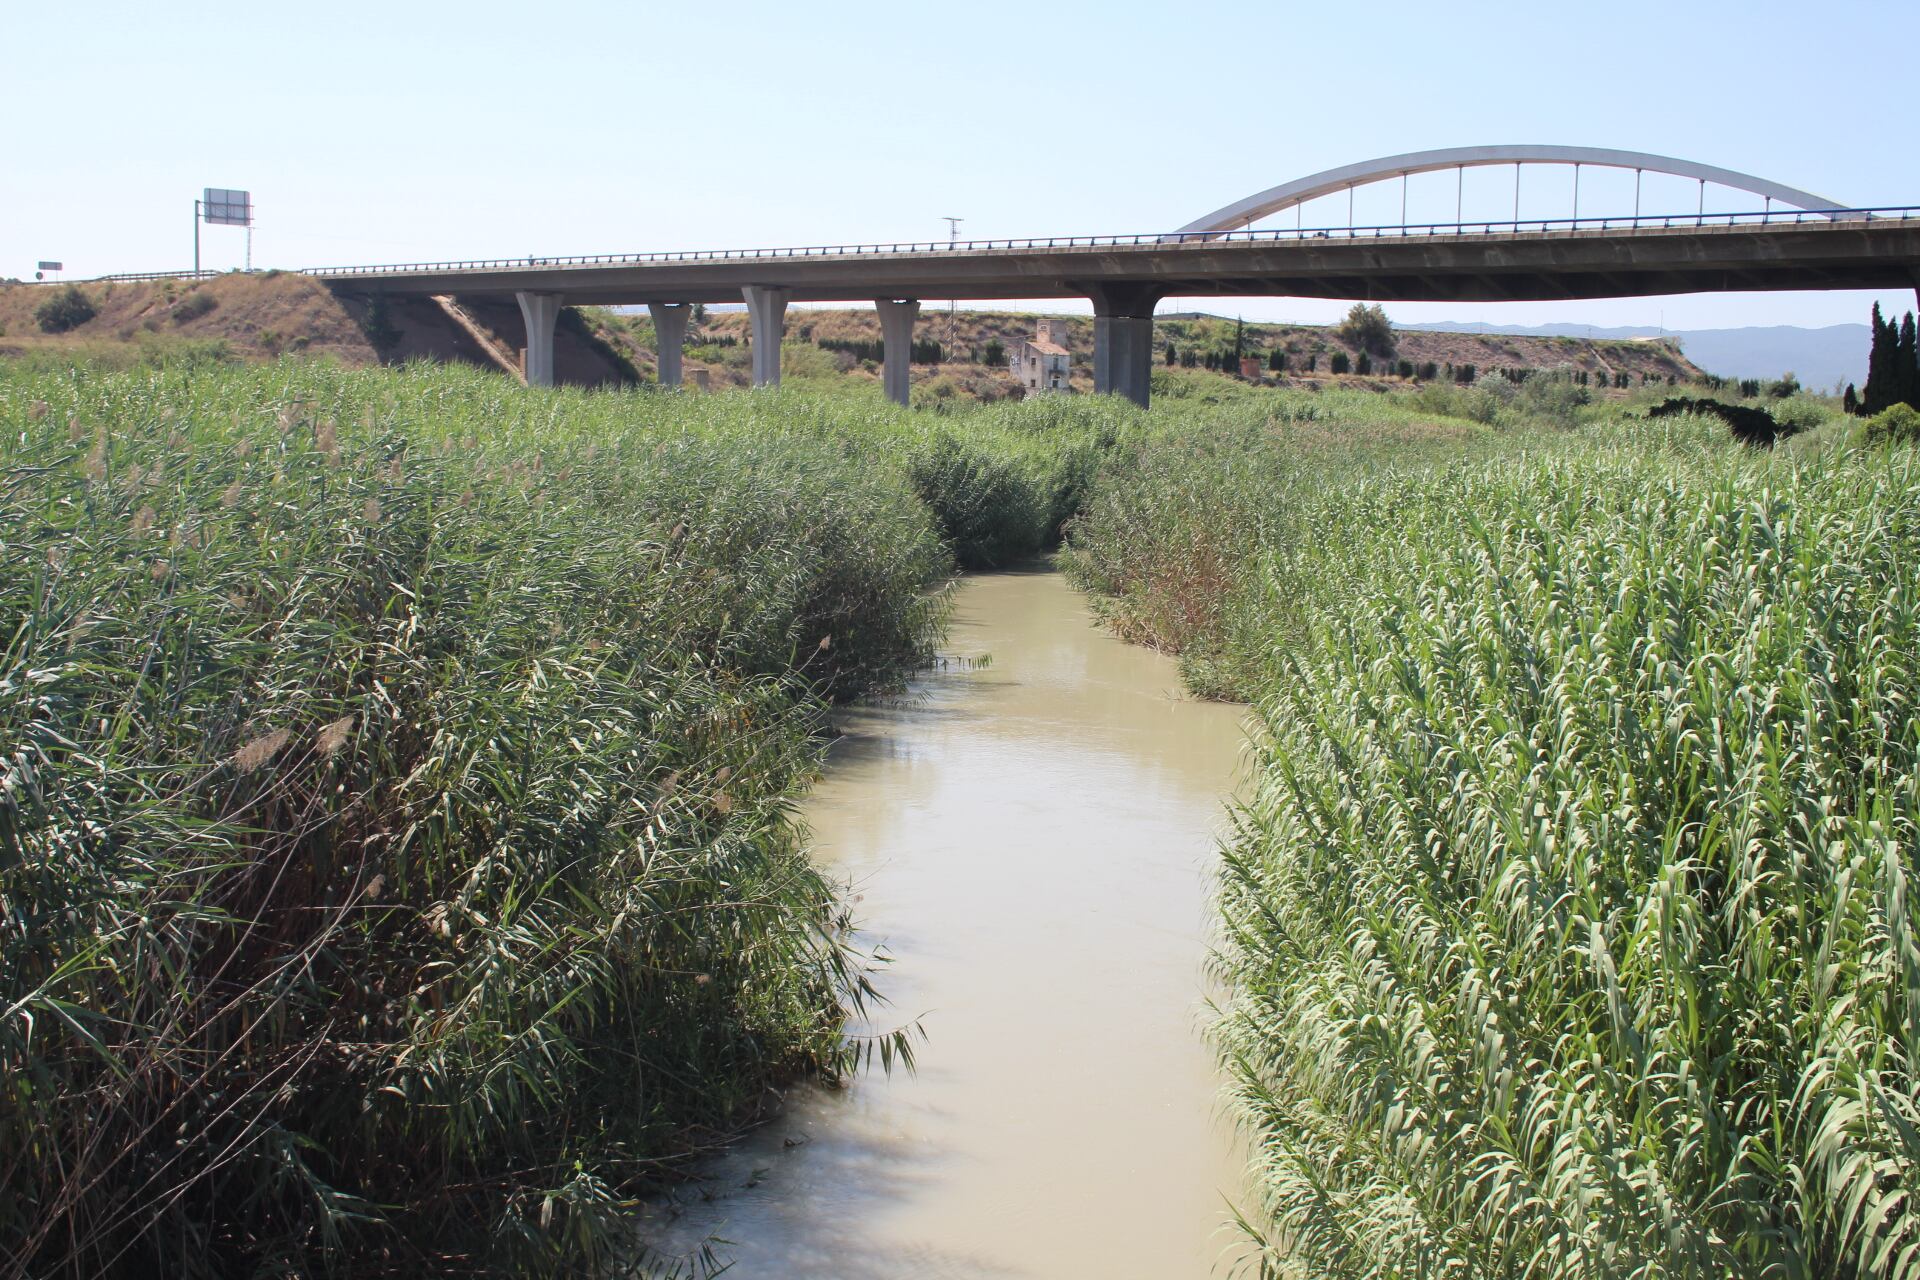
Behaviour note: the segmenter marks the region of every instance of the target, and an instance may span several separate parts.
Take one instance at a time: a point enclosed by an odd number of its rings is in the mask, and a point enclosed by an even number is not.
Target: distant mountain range
[[[1870,340],[1868,325],[1844,324],[1818,328],[1782,326],[1676,331],[1647,326],[1606,327],[1564,323],[1535,326],[1496,325],[1483,322],[1428,322],[1401,327],[1437,332],[1620,339],[1663,337],[1679,340],[1686,357],[1702,369],[1730,378],[1775,378],[1791,370],[1808,389],[1827,391],[1847,382],[1863,383]]]

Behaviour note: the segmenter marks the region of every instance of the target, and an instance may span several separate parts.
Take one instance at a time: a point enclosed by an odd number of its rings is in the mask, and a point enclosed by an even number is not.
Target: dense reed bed
[[[1144,445],[1142,459],[1096,480],[1073,562],[1124,625],[1200,656],[1199,675],[1258,704],[1258,785],[1226,854],[1219,967],[1232,990],[1217,1030],[1238,1111],[1256,1141],[1262,1271],[1276,1276],[1907,1277],[1919,1274],[1920,917],[1910,888],[1920,857],[1920,466],[1911,450],[1846,449],[1832,430],[1774,456],[1733,444],[1718,424],[1675,419],[1522,431],[1419,460],[1339,447],[1319,461],[1285,455],[1283,430]]]
[[[0,1095],[0,1275],[598,1273],[649,1260],[626,1226],[630,1198],[751,1118],[781,1081],[911,1054],[910,1028],[862,1041],[844,1028],[880,996],[836,890],[809,867],[790,806],[818,761],[825,704],[897,683],[934,652],[950,570],[1008,563],[1068,534],[1067,568],[1119,633],[1179,653],[1194,688],[1257,705],[1259,778],[1223,864],[1220,1048],[1258,1155],[1257,1253],[1273,1276],[1919,1276],[1920,946],[1909,884],[1920,854],[1920,470],[1911,447],[1822,426],[1769,455],[1734,444],[1719,423],[1557,402],[1558,387],[1393,395],[1173,386],[1152,415],[1087,397],[908,415],[867,394],[810,390],[705,397],[525,392],[479,372],[185,364],[145,371],[0,370]]]
[[[342,372],[290,364],[264,369],[0,373],[0,744],[0,1275],[572,1273],[639,1256],[622,1223],[632,1191],[754,1115],[769,1087],[802,1072],[835,1074],[906,1048],[905,1032],[863,1043],[843,1037],[843,1017],[875,996],[836,893],[805,861],[789,804],[817,760],[822,702],[895,683],[933,652],[951,553],[903,476],[911,440],[876,467],[859,446],[860,423],[831,436],[816,405],[744,397],[705,407],[655,397],[527,393],[471,371]]]

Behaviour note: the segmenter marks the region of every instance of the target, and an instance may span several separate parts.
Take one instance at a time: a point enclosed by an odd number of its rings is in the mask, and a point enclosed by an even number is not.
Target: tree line
[[[1842,406],[1850,413],[1872,416],[1901,403],[1920,410],[1920,352],[1916,345],[1916,325],[1914,313],[1908,311],[1899,323],[1883,317],[1879,304],[1875,302],[1871,315],[1872,332],[1867,381],[1863,391],[1857,393],[1852,383],[1845,388]]]

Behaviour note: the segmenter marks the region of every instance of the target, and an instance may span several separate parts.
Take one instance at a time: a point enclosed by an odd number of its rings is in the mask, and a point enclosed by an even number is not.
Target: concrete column
[[[909,405],[912,332],[921,306],[918,300],[877,299],[875,304],[883,331],[883,383],[887,398],[902,406]]]
[[[1161,293],[1147,285],[1090,285],[1087,290],[1095,310],[1094,392],[1121,395],[1144,408],[1149,404],[1153,346],[1152,315]]]
[[[748,309],[751,328],[751,357],[753,386],[779,386],[781,372],[781,343],[784,331],[784,315],[792,290],[776,287],[751,285],[743,287],[742,292]]]
[[[662,386],[680,387],[683,380],[682,360],[684,343],[692,308],[686,303],[649,303],[648,308],[657,334],[656,353],[658,380]]]
[[[526,332],[525,376],[528,385],[547,387],[554,385],[554,328],[563,301],[562,294],[519,292],[515,294],[523,316]]]

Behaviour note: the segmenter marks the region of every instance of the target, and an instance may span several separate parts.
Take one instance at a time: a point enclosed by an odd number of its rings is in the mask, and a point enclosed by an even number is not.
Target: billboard
[[[210,224],[235,225],[246,226],[251,224],[250,192],[243,190],[206,188],[204,192],[203,209],[204,220]]]

